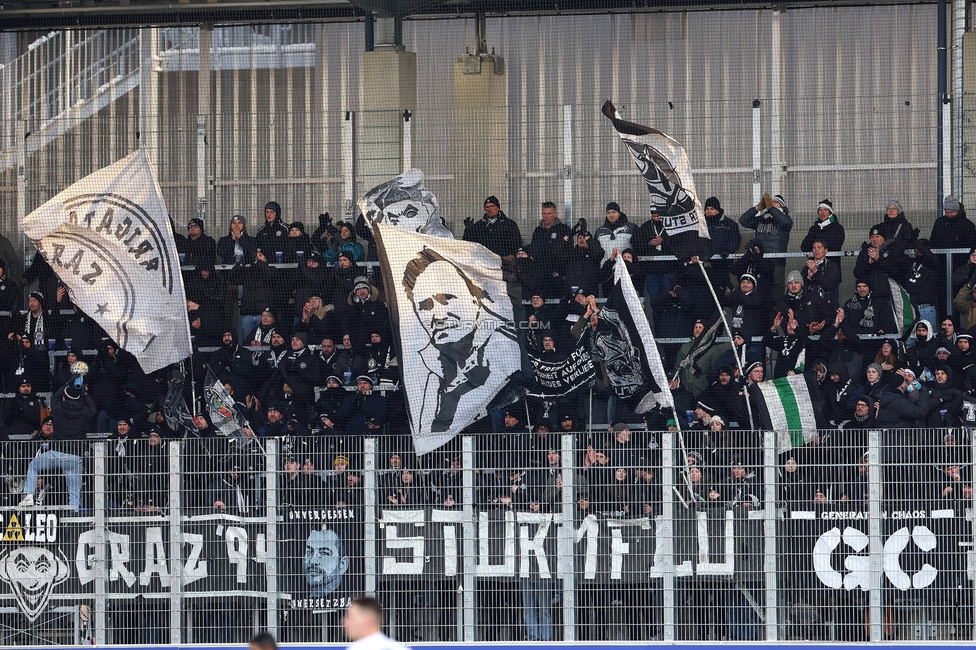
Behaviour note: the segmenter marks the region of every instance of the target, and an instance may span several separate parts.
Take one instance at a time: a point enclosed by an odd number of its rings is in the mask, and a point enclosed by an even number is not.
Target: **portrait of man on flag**
[[[403,287],[412,304],[414,314],[429,336],[428,344],[419,351],[428,372],[426,394],[432,398],[423,402],[424,408],[431,404],[435,405],[431,427],[432,432],[439,433],[450,429],[460,402],[466,395],[483,387],[492,371],[491,358],[487,353],[487,347],[494,337],[506,337],[515,342],[515,330],[493,306],[495,301],[487,289],[478,285],[458,266],[433,249],[424,248],[407,265],[403,274]]]
[[[403,384],[416,451],[421,454],[436,449],[473,422],[487,415],[487,406],[515,372],[521,370],[523,354],[518,341],[515,319],[516,308],[502,273],[500,258],[478,244],[415,233],[376,221],[373,227],[395,332],[399,340],[403,372],[410,379]]]

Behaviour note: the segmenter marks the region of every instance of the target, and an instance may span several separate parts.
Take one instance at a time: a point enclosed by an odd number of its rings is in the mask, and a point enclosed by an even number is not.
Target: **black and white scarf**
[[[44,313],[42,309],[39,313],[36,318],[28,311],[25,320],[25,337],[31,340],[32,346],[36,349],[44,349]],[[33,330],[31,329],[32,317],[35,324]]]

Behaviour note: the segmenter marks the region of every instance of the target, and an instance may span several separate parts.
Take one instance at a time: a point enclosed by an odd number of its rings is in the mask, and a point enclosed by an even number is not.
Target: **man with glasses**
[[[186,253],[186,264],[196,266],[214,265],[216,260],[216,243],[213,238],[205,234],[205,228],[203,220],[199,218],[192,218],[187,225],[187,236],[185,249]]]

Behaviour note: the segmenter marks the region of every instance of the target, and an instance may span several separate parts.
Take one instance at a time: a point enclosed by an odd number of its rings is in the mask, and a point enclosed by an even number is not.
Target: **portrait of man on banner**
[[[311,530],[306,541],[305,552],[303,560],[303,571],[309,591],[308,598],[323,598],[333,593],[341,587],[344,577],[349,569],[350,561],[340,535],[335,530],[323,528]]]
[[[513,326],[495,309],[495,300],[490,290],[475,283],[462,268],[434,250],[426,247],[406,264],[402,281],[405,292],[412,304],[414,313],[428,335],[428,341],[418,351],[429,373],[426,379],[421,421],[425,421],[426,412],[432,404],[434,408],[430,431],[436,433],[450,430],[461,402],[474,392],[473,400],[482,400],[477,392],[484,387],[493,370],[494,357],[487,345],[496,337],[503,337],[515,342],[516,336]]]

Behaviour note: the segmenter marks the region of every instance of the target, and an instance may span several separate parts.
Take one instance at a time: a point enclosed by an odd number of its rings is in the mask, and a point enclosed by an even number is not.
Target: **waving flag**
[[[790,376],[758,383],[758,400],[760,404],[760,417],[764,428],[777,432],[777,450],[782,453],[809,443],[816,435],[818,427],[816,413],[820,400],[819,388],[811,374],[797,374]]]
[[[240,442],[247,438],[244,430],[249,428],[248,424],[235,408],[235,400],[227,391],[223,384],[208,366],[206,383],[204,387],[205,406],[211,421],[221,435]]]
[[[398,339],[404,383],[403,387],[416,451],[421,454],[437,449],[473,422],[487,415],[487,407],[515,372],[522,370],[522,355],[515,326],[516,309],[502,274],[501,259],[479,244],[417,233],[375,220],[372,227],[378,251],[393,327]]]
[[[591,346],[599,358],[604,362],[611,389],[637,413],[647,412],[656,405],[672,408],[674,403],[662,360],[636,290],[623,260],[618,258],[614,270],[614,285],[606,302],[600,311],[596,330],[587,330]]]
[[[652,204],[660,215],[668,235],[666,242],[667,251],[681,259],[698,256],[705,260],[712,255],[712,246],[701,203],[696,192],[690,163],[682,145],[662,132],[651,128],[622,120],[611,101],[607,99],[601,111],[611,122],[620,137],[628,147],[647,186]]]
[[[140,149],[127,157],[76,182],[24,218],[23,231],[69,290],[72,301],[101,326],[118,345],[135,356],[144,372],[149,373],[190,356],[191,347],[185,295],[173,233],[161,192],[145,151]]]
[[[891,295],[892,306],[897,333],[899,337],[912,330],[912,326],[918,318],[918,312],[912,304],[911,299],[907,291],[896,281],[888,278]]]

